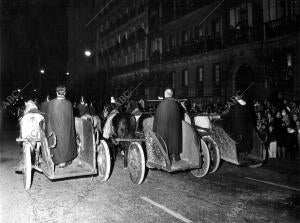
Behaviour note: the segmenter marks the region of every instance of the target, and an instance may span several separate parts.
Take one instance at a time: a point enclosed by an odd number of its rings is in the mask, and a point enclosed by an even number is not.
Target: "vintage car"
[[[139,132],[132,138],[115,138],[114,141],[121,142],[127,142],[127,151],[125,154],[124,159],[127,161],[123,163],[127,167],[131,181],[135,184],[141,184],[144,179],[147,167],[151,169],[160,169],[169,172],[174,172],[186,170],[191,170],[191,173],[196,177],[203,177],[209,172],[210,164],[210,157],[208,148],[205,142],[201,138],[201,137],[191,125],[184,121],[182,121],[182,153],[180,154],[181,160],[173,163],[170,159],[168,149],[164,140],[161,136],[153,131],[153,117],[148,117],[143,120],[143,135]],[[109,143],[106,141],[101,142],[108,148]]]
[[[45,129],[45,120],[41,113],[28,113],[23,116],[20,122],[21,130],[21,137],[16,139],[17,142],[21,142],[23,151],[23,167],[22,169],[24,186],[26,190],[30,189],[32,181],[32,171],[36,170],[46,175],[51,180],[62,179],[74,177],[93,175],[97,175],[102,181],[106,181],[109,178],[111,166],[111,158],[108,146],[100,140],[96,144],[95,131],[91,122],[81,118],[75,118],[75,124],[77,139],[78,156],[73,160],[72,164],[64,168],[56,168],[52,160],[51,149],[55,149],[56,145],[56,137],[54,132],[50,133],[46,136]],[[31,123],[29,126],[27,122]],[[32,134],[34,132],[37,134]]]
[[[259,167],[266,161],[266,138],[260,135],[256,129],[254,122],[253,123],[254,118],[251,112],[251,109],[241,97],[236,98],[234,96],[228,104],[227,109],[221,114],[197,114],[192,116],[191,121],[200,134],[207,133],[207,135],[201,138],[206,142],[209,149],[211,157],[211,166],[212,170],[216,170],[220,163],[220,159],[236,165],[254,167]]]

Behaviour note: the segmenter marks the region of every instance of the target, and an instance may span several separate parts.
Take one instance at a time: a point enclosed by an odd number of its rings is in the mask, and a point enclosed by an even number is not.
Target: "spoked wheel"
[[[220,164],[220,151],[218,146],[214,140],[209,136],[203,136],[202,139],[206,144],[208,148],[210,155],[210,165],[209,172],[211,173],[215,172],[218,168]]]
[[[210,157],[209,150],[205,142],[201,139],[200,140],[201,146],[200,150],[200,154],[201,164],[202,165],[201,168],[193,170],[191,170],[191,172],[195,177],[199,178],[203,177],[208,173],[210,166]]]
[[[98,171],[98,175],[101,181],[107,181],[110,175],[111,167],[111,158],[109,149],[108,144],[104,141],[106,140],[102,140],[101,139],[100,144],[98,147],[97,159]]]
[[[129,173],[131,180],[134,184],[140,184],[142,183],[145,176],[145,155],[141,145],[139,143],[135,142],[131,143],[128,149],[128,167]]]
[[[32,176],[32,171],[31,154],[31,147],[29,143],[23,143],[23,157],[24,161],[23,170],[23,182],[25,190],[29,190],[31,186]]]

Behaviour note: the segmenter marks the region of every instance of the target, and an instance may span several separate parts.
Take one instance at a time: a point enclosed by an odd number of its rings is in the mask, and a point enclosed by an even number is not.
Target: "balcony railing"
[[[117,68],[112,68],[109,70],[109,74],[114,75],[122,74],[126,73],[140,69],[144,68],[148,65],[146,65],[146,61],[144,61],[146,60],[142,61],[131,64],[125,66],[115,67]]]
[[[286,17],[271,21],[272,22],[265,23],[266,33],[266,37],[269,38],[270,38],[287,34],[299,31],[299,20],[300,16],[298,15],[293,15],[295,16]]]
[[[156,50],[158,51],[155,51],[151,54],[150,59],[150,63],[153,64],[157,64],[161,63],[162,56],[160,52],[161,51]]]
[[[222,48],[222,41],[221,37],[217,37],[207,36],[200,39],[194,39],[188,42],[182,44],[181,46],[177,47],[170,47],[166,49],[163,53],[162,57],[162,61],[166,61],[165,62],[177,59],[188,56],[192,56],[195,55]],[[153,61],[157,62],[158,55],[152,55],[152,59],[151,62]]]
[[[237,28],[230,29],[228,34],[228,38],[226,42],[226,43],[230,45],[237,44],[245,43],[251,41],[256,40],[256,38],[260,36],[260,34],[257,29],[255,32],[254,29],[255,28],[247,26],[240,26]]]

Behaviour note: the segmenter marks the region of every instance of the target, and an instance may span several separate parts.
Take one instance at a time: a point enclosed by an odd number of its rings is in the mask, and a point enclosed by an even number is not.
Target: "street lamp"
[[[90,57],[92,54],[90,50],[86,50],[85,49],[84,54],[86,57]]]

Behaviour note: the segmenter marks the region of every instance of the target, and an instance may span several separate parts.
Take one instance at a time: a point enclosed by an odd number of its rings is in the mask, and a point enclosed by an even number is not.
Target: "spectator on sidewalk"
[[[285,142],[286,130],[283,123],[281,113],[280,111],[277,111],[276,116],[274,120],[274,125],[275,135],[277,143],[277,158],[280,159],[285,158],[284,154],[285,148]]]
[[[298,147],[297,158],[300,159],[300,120],[297,120],[296,123],[297,137]]]
[[[276,136],[274,130],[274,126],[272,125],[271,124],[268,128],[268,142],[269,154],[269,158],[276,158],[276,154],[277,146]]]
[[[295,160],[296,158],[298,147],[298,141],[296,129],[296,126],[295,126],[291,124],[287,126],[287,148],[286,154],[288,159],[291,160]]]

